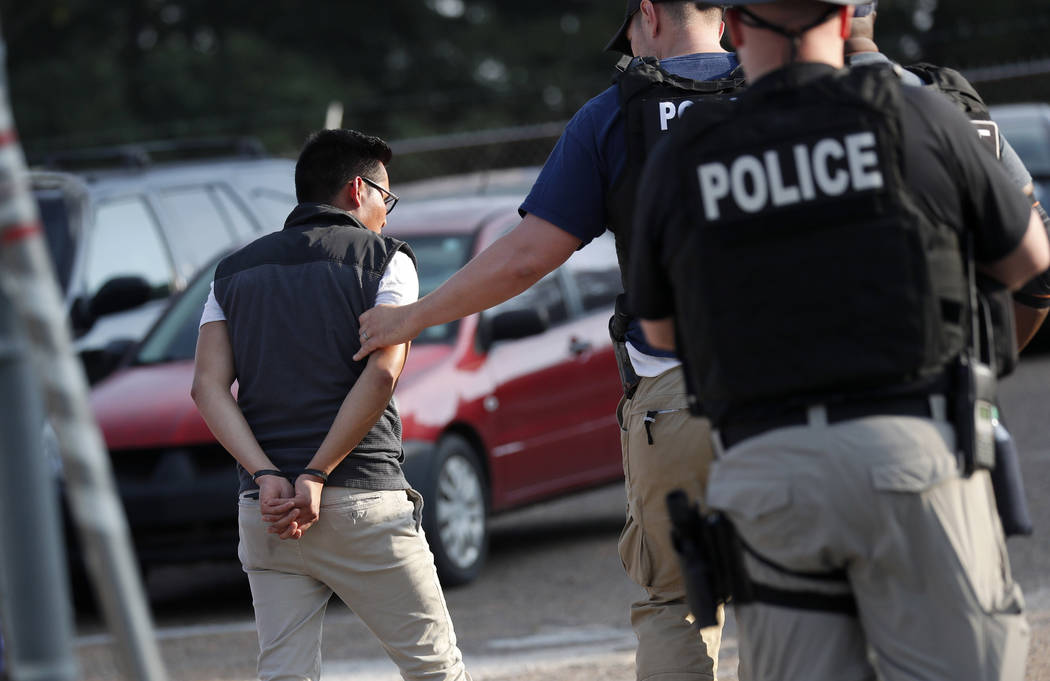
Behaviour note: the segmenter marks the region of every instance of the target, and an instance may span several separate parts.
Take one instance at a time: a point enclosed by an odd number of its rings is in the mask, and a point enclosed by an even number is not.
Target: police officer
[[[920,63],[905,67],[893,66],[904,84],[929,87],[945,95],[971,119],[981,140],[1001,161],[1012,180],[1032,201],[1046,228],[1050,233],[1050,218],[1036,198],[1031,175],[1016,152],[991,118],[989,111],[981,96],[969,81],[957,70],[927,63]],[[1010,310],[1008,296],[991,295],[989,300],[1002,323],[996,340],[999,350],[1001,374],[1011,372],[1017,361],[1016,355],[1034,336],[1044,321],[1050,308],[1050,270],[1034,278],[1013,294],[1013,306]],[[850,35],[845,44],[846,64],[850,67],[894,64],[879,49],[875,41],[875,26],[877,15],[877,0],[871,0],[856,7]],[[1016,320],[1014,329],[1008,328]]]
[[[1018,586],[1011,579],[987,472],[974,463],[987,461],[989,381],[971,351],[973,265],[1013,289],[1050,265],[1050,249],[1040,220],[991,154],[980,148],[971,125],[947,100],[923,88],[904,88],[891,69],[843,70],[843,47],[855,0],[785,0],[761,3],[733,0],[725,18],[750,84],[747,90],[717,113],[700,109],[650,155],[639,188],[628,293],[651,344],[676,347],[715,431],[716,452],[706,500],[734,524],[741,549],[735,567],[739,633],[740,679],[802,679],[1023,679],[1028,632]]]
[[[361,316],[360,328],[366,335],[358,359],[372,349],[409,340],[427,326],[442,323],[491,307],[523,291],[567,259],[574,251],[610,229],[615,234],[622,272],[626,275],[635,189],[647,149],[711,100],[730,95],[741,83],[733,78],[738,62],[721,47],[722,8],[693,1],[627,0],[624,21],[607,48],[627,56],[629,64],[614,85],[587,102],[570,121],[521,207],[523,221],[440,287],[412,305],[374,308]],[[674,487],[684,487],[693,498],[703,494],[711,453],[708,422],[690,417],[680,363],[674,353],[653,349],[646,342],[637,323],[625,323],[621,313],[612,328],[620,351],[625,394],[618,410],[627,494],[627,519],[618,550],[628,575],[646,591],[644,597],[631,606],[631,622],[638,639],[636,670],[638,681],[697,681],[714,678],[721,628],[713,625],[697,633],[685,600],[685,589],[670,540],[670,525],[663,498]],[[631,56],[655,58],[629,60]]]
[[[855,7],[850,33],[845,45],[846,64],[851,68],[891,65],[904,84],[926,87],[945,96],[971,120],[976,134],[985,147],[999,159],[1010,178],[1029,198],[1050,235],[1050,218],[1035,197],[1032,177],[1013,148],[999,130],[981,96],[969,81],[957,70],[928,63],[900,67],[879,51],[874,39],[878,0],[871,0]],[[1030,280],[1020,289],[1011,293],[999,287],[997,282],[979,281],[979,299],[988,327],[982,331],[988,347],[987,356],[999,378],[1011,374],[1017,366],[1019,352],[1033,337],[1043,323],[1050,308],[1050,269]],[[1032,534],[1033,527],[1020,477],[1019,456],[1000,412],[996,426],[996,464],[992,471],[992,479],[998,511],[1007,537]]]

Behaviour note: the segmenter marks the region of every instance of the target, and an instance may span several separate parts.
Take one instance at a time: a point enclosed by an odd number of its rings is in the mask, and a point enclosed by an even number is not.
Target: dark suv
[[[30,182],[40,210],[55,271],[69,312],[76,348],[92,383],[109,373],[128,346],[143,336],[163,307],[164,299],[185,287],[188,280],[217,253],[267,231],[278,229],[296,202],[293,190],[294,162],[266,156],[259,145],[248,140],[187,140],[78,151],[41,157],[31,166]]]

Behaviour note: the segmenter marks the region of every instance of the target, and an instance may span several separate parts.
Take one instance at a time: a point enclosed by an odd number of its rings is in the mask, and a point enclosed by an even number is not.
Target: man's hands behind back
[[[260,510],[263,521],[269,524],[268,532],[279,535],[280,539],[299,539],[319,519],[321,492],[324,486],[321,482],[308,476],[299,476],[294,485],[282,476],[261,476],[258,482],[260,489]]]

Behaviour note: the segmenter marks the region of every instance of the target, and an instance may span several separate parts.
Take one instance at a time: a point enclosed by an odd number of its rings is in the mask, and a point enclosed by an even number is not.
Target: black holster
[[[857,605],[851,593],[830,594],[810,589],[785,589],[754,581],[749,575],[744,563],[744,550],[765,565],[787,575],[825,583],[832,582],[848,585],[848,578],[843,568],[817,572],[802,572],[786,568],[766,558],[750,547],[738,536],[730,520],[719,512],[701,514],[696,504],[690,504],[684,492],[676,489],[666,497],[672,526],[672,542],[678,554],[686,586],[686,597],[697,628],[704,628],[717,625],[717,610],[720,605],[730,602],[740,605],[756,602],[795,609],[856,615]]]
[[[683,490],[675,490],[667,495],[667,504],[672,526],[672,542],[678,555],[685,582],[687,602],[698,629],[718,625],[717,608],[734,597],[743,602],[751,601],[750,584],[743,569],[740,548],[731,524],[719,513],[702,515],[695,504],[690,504]]]
[[[626,345],[626,334],[632,317],[625,312],[625,296],[621,293],[616,299],[614,313],[609,322],[609,330],[612,341],[614,352],[624,394],[628,399],[632,398],[639,382],[639,378],[632,366]]]
[[[995,425],[995,466],[991,473],[991,477],[997,509],[1006,536],[1030,536],[1034,529],[1023,484],[1018,453],[1012,438],[1004,425],[998,420]]]

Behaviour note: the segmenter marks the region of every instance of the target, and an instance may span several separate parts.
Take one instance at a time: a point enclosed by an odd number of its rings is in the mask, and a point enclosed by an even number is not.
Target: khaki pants
[[[333,487],[323,490],[320,518],[299,540],[282,540],[267,531],[259,513],[259,501],[241,497],[239,504],[240,545],[239,556],[251,586],[260,646],[258,673],[262,681],[315,681],[320,678],[321,662],[320,650],[323,615],[332,593],[338,595],[378,637],[405,680],[469,681],[434,567],[433,558],[420,527],[422,500],[416,491],[373,491]]]
[[[1029,635],[1020,590],[1011,578],[1005,546],[986,470],[965,479],[959,476],[954,451],[954,430],[948,422],[914,417],[870,417],[827,425],[822,408],[811,408],[809,425],[777,429],[739,443],[718,459],[712,468],[708,504],[727,513],[743,540],[763,557],[793,571],[815,572],[845,569],[849,582],[830,583],[787,575],[744,555],[747,569],[753,580],[783,589],[854,594],[859,616],[807,611],[756,603],[736,607],[740,658],[739,678],[743,681],[857,681],[876,678],[886,681],[1023,681]]]
[[[681,368],[675,368],[655,377],[642,377],[633,398],[620,402],[619,413],[627,502],[626,522],[619,544],[619,552],[625,569],[630,578],[646,590],[647,599],[631,605],[631,623],[637,637],[636,672],[638,680],[691,681],[714,679],[722,627],[712,627],[698,632],[692,624],[677,556],[670,542],[670,522],[666,505],[666,494],[675,489],[684,489],[691,499],[702,499],[712,456],[709,421],[690,415]]]

